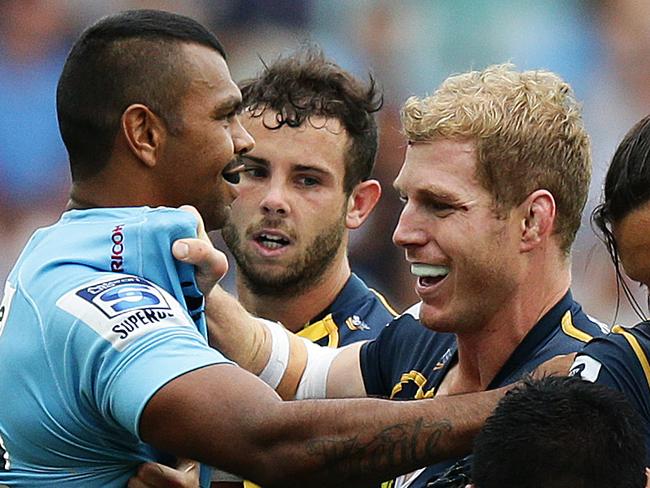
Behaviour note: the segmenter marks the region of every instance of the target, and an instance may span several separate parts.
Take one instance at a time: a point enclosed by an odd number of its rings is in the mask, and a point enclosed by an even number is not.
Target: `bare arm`
[[[217,285],[206,299],[206,316],[208,327],[210,345],[218,349],[224,354],[245,369],[257,375],[261,372],[269,359],[271,348],[271,338],[266,327],[247,311],[243,307],[237,300]]]
[[[441,460],[469,452],[473,438],[503,393],[503,390],[445,398],[406,402],[366,399],[283,402],[274,392],[255,377],[232,365],[215,365],[185,374],[163,387],[149,402],[143,413],[140,424],[141,437],[150,444],[179,456],[189,457],[247,477],[266,486],[303,486],[307,483],[317,483],[321,486],[366,486]]]
[[[268,362],[272,348],[272,339],[269,330],[256,318],[246,311],[238,301],[216,284],[226,269],[223,254],[214,248],[200,226],[199,231],[200,239],[184,239],[175,243],[173,251],[176,258],[197,266],[197,280],[206,296],[206,315],[208,326],[210,344],[245,369],[258,376]],[[349,346],[334,359],[327,377],[327,398],[349,398],[366,396],[359,361],[360,343]],[[288,371],[277,390],[285,400],[293,398],[305,366],[295,359],[289,363]],[[288,331],[293,352],[304,350],[303,340]],[[184,253],[179,253],[180,243],[186,244]]]

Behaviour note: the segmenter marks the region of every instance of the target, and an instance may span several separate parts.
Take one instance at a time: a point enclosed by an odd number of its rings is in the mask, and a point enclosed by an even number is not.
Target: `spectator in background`
[[[66,155],[57,128],[54,94],[67,49],[70,26],[65,3],[36,0],[6,0],[0,4],[0,226],[0,246],[3,250],[0,260],[0,279],[4,279],[20,248],[34,228],[54,220],[64,206],[68,184]]]

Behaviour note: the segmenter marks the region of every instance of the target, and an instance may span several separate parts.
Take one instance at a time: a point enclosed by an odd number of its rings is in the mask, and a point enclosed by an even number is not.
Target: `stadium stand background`
[[[613,323],[617,297],[614,275],[604,248],[592,233],[588,216],[598,199],[608,161],[625,130],[650,110],[650,2],[627,0],[495,0],[488,2],[471,0],[249,0],[1,0],[0,9],[0,278],[3,282],[24,243],[35,228],[55,221],[65,203],[68,184],[66,155],[58,134],[55,113],[55,85],[69,45],[81,28],[103,15],[130,8],[159,8],[189,15],[212,27],[228,51],[234,79],[239,80],[257,72],[261,59],[269,60],[307,40],[318,43],[340,64],[361,76],[371,70],[385,89],[385,108],[380,115],[381,145],[375,173],[384,186],[384,196],[370,221],[352,236],[351,256],[353,268],[371,284],[384,291],[395,306],[404,307],[414,301],[413,282],[400,251],[391,244],[391,235],[401,207],[391,183],[400,167],[406,142],[399,132],[399,107],[409,95],[430,93],[447,75],[510,60],[520,68],[546,68],[558,73],[573,85],[579,99],[583,101],[585,119],[593,144],[594,172],[589,203],[574,250],[574,294],[589,313],[609,324]],[[616,323],[633,324],[637,321],[623,299]],[[232,287],[232,277],[224,282]]]

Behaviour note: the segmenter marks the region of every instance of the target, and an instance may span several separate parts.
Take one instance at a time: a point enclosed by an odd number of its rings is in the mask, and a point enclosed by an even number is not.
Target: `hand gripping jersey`
[[[418,399],[434,397],[444,377],[457,360],[457,347],[455,334],[434,332],[419,323],[419,303],[396,319],[380,333],[377,339],[362,345],[360,358],[362,373],[367,394],[395,399]],[[602,336],[606,330],[586,315],[568,292],[528,333],[490,384],[488,389],[493,389],[513,383],[553,356],[577,351],[594,336]],[[428,467],[407,482],[403,479],[383,485],[389,487],[399,487],[420,488],[437,479],[459,459],[455,459]]]
[[[173,260],[170,247],[177,238],[196,236],[196,218],[180,210],[141,207],[67,211],[55,225],[35,232],[8,278],[0,310],[0,399],[0,433],[3,461],[0,465],[0,486],[124,487],[142,461],[165,459],[140,440],[138,429],[140,416],[149,399],[165,384],[184,373],[209,365],[230,362],[208,346],[202,309],[203,299],[195,283],[192,267]],[[206,471],[201,478],[207,483],[210,475]]]
[[[632,405],[642,417],[644,424],[640,427],[644,432],[646,440],[646,466],[650,466],[650,322],[643,322],[631,328],[624,328],[616,325],[607,336],[596,339],[585,346],[574,362],[570,374],[579,376],[585,380],[602,384],[623,392]]]

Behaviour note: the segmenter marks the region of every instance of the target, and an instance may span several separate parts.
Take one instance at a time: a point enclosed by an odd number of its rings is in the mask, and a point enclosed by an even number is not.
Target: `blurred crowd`
[[[56,83],[69,46],[81,29],[103,15],[130,8],[157,8],[186,14],[213,28],[227,50],[234,80],[243,79],[256,73],[265,62],[306,42],[317,43],[339,64],[363,78],[371,72],[385,90],[385,107],[379,115],[381,144],[375,172],[385,192],[371,220],[353,235],[350,255],[354,270],[373,286],[383,291],[397,309],[414,302],[413,281],[401,253],[390,241],[401,205],[391,185],[401,164],[406,142],[400,133],[399,108],[409,96],[430,93],[448,75],[509,60],[522,69],[545,68],[556,72],[571,83],[583,104],[586,124],[592,139],[594,170],[590,200],[574,250],[574,295],[592,315],[607,323],[634,324],[636,319],[622,297],[619,302],[616,281],[607,254],[590,227],[589,215],[599,200],[605,170],[619,140],[630,126],[650,111],[650,2],[627,0],[400,0],[183,0],[0,0],[0,271],[2,282],[33,229],[54,222],[65,205],[69,183],[66,154],[58,133],[55,110]],[[218,234],[213,239],[223,248]]]

